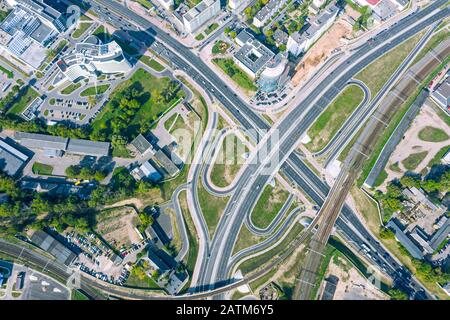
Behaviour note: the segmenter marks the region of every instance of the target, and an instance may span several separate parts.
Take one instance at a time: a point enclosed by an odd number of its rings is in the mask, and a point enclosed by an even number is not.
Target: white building
[[[445,110],[450,111],[449,107],[450,105],[450,76],[448,76],[445,81],[442,82],[442,83],[435,87],[435,90],[431,93],[431,97],[439,106]]]
[[[250,0],[230,0],[228,1],[228,5],[234,12],[239,11],[245,8],[250,2]]]
[[[379,22],[382,22],[394,16],[397,12],[397,8],[394,3],[390,0],[382,0],[373,8],[372,13],[372,17]]]
[[[450,147],[449,149],[442,158],[441,161],[443,164],[450,165]]]
[[[104,44],[95,36],[90,36],[85,42],[76,44],[75,51],[62,57],[57,63],[57,65],[66,78],[74,82],[81,78],[96,79],[98,75],[105,74],[126,73],[131,71],[132,67],[131,63],[124,56],[122,49],[118,43],[114,41]]]
[[[258,84],[261,91],[269,93],[275,91],[283,86],[287,82],[288,78],[289,67],[287,63],[287,54],[279,52],[273,59],[267,63],[266,68],[262,72],[260,76]]]
[[[271,60],[275,55],[270,49],[265,46],[246,31],[242,30],[236,38],[236,42],[242,47],[234,54],[233,58],[236,64],[249,75],[253,78],[258,77],[260,73],[264,70],[266,66]]]
[[[161,6],[165,9],[171,11],[169,10],[173,10],[174,6],[174,0],[157,0],[160,5],[161,3]]]
[[[313,14],[317,14],[320,10],[320,9],[326,2],[326,0],[313,0],[310,6],[309,7],[309,11],[313,13]]]
[[[148,161],[146,161],[140,166],[136,168],[131,171],[131,175],[138,181],[144,178],[148,179],[152,182],[157,182],[161,180],[162,176],[154,166]]]
[[[272,17],[287,1],[288,0],[270,0],[265,6],[261,8],[259,12],[257,13],[253,19],[252,24],[259,28],[259,27],[263,27]]]
[[[319,39],[322,35],[333,23],[337,16],[339,12],[339,8],[334,2],[323,9],[321,13],[309,21],[309,27],[305,31],[301,33],[297,32],[289,36],[287,47],[288,51],[295,56],[297,56],[302,53],[308,50],[313,43]]]
[[[220,11],[220,0],[204,0],[192,8],[183,15],[183,23],[185,28],[188,32],[193,33],[208,21],[217,15]]]
[[[68,25],[66,9],[68,8],[59,6],[51,0],[45,2],[42,0],[21,0],[19,3],[14,1],[10,4],[15,7],[0,25],[0,51],[4,51],[16,58],[33,69],[38,69],[47,56],[47,50],[59,35],[73,28],[74,24]]]

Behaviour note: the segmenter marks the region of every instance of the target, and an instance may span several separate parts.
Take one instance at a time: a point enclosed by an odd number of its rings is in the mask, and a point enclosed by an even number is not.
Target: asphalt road
[[[167,59],[191,75],[194,80],[198,82],[229,110],[242,124],[246,128],[268,129],[268,125],[263,118],[251,111],[230,88],[229,88],[196,56],[158,28],[154,28],[147,20],[134,14],[119,4],[111,1],[100,0],[96,2],[106,4],[109,8],[114,7],[130,21],[136,22],[145,28],[146,39],[150,35],[155,36],[169,46],[171,50],[156,42],[152,42],[152,48],[157,50]],[[372,43],[361,46],[341,67],[331,73],[329,79],[318,86],[314,92],[314,96],[322,96],[315,105],[316,113],[307,114],[305,123],[314,121],[316,114],[321,112],[333,98],[338,94],[349,79],[348,75],[354,74],[371,61],[433,22],[438,20],[448,15],[448,8],[443,10],[426,21],[407,32],[398,39],[385,45],[374,54],[369,55],[367,59],[353,66],[348,72],[341,76],[332,88],[323,93],[326,86],[346,69],[346,65],[350,65],[355,60],[394,36],[412,23],[417,21],[437,7],[445,3],[445,1],[435,1],[430,7],[404,19],[396,25],[375,38]],[[296,181],[298,185],[303,186],[311,191],[315,188],[321,187],[313,182],[317,177],[304,165],[302,176]],[[226,260],[230,257],[225,251],[231,251],[237,233],[243,220],[243,214],[237,220],[229,237],[222,238],[231,248],[222,250],[220,260]],[[312,102],[304,101],[290,119],[294,120],[295,116],[303,113]],[[292,163],[297,165],[302,164],[301,160],[291,156],[288,162],[287,168]],[[256,179],[256,183],[249,187],[256,186],[266,182],[265,177]],[[226,277],[226,263],[224,263],[219,278]],[[293,123],[285,122],[281,128],[287,130]],[[259,196],[258,192],[250,196],[255,199]],[[292,171],[302,170],[302,165],[297,167]],[[218,263],[219,259],[207,259]],[[245,178],[248,179],[251,174],[251,170]],[[295,143],[295,135],[290,140]],[[281,171],[286,171],[284,164]],[[288,150],[280,150],[282,154]],[[312,183],[312,187],[304,186]],[[143,35],[135,35],[139,38]],[[257,142],[259,137],[255,137]],[[308,182],[303,179],[308,178]]]
[[[344,124],[341,129],[331,140],[324,149],[316,153],[315,156],[320,157],[327,154],[327,157],[325,161],[325,167],[336,158],[339,154],[351,140],[372,113],[381,100],[398,79],[401,74],[405,71],[407,66],[411,63],[416,56],[430,38],[438,25],[438,23],[435,27],[430,29],[408,55],[407,57],[400,65],[371,102],[367,109],[363,106],[358,108]]]

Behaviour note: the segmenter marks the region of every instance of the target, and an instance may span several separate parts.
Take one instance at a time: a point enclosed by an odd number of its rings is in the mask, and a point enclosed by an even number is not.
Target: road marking
[[[395,95],[397,97],[403,101],[401,102],[405,102],[405,99],[399,95],[396,91],[397,90],[392,90],[391,93]]]
[[[408,77],[409,75],[409,78],[413,80],[418,84],[420,85],[421,83],[418,79],[417,81],[416,74],[411,70],[407,73],[406,74]]]
[[[383,124],[387,127],[389,125],[387,123],[375,116],[375,114],[372,114],[372,117],[377,120]]]
[[[314,250],[310,248],[308,248],[308,251],[310,251],[314,253],[318,254],[324,257],[326,256],[320,252]]]
[[[429,51],[433,57],[439,61],[439,63],[440,63],[444,62],[434,53],[434,49],[433,49]]]
[[[20,253],[17,258],[20,259],[20,258],[22,254],[25,249],[25,247],[22,247],[22,249]]]
[[[298,281],[304,283],[308,285],[310,285],[314,287],[317,285],[312,283],[311,283],[307,281],[300,279],[298,279]]]
[[[48,259],[47,262],[44,267],[42,271],[43,272],[44,272],[46,268],[50,261],[50,259]]]
[[[366,157],[368,160],[369,158],[369,156],[364,153],[356,148],[354,148],[354,150]]]

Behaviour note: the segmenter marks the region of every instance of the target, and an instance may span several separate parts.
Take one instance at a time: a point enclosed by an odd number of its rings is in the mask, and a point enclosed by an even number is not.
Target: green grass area
[[[285,190],[278,183],[274,188],[270,185],[266,185],[251,214],[251,218],[255,226],[260,228],[264,228],[268,226],[272,221],[280,210],[290,194]]]
[[[168,132],[172,126],[174,122],[177,118],[178,117],[178,113],[175,113],[169,117],[164,123],[164,127]]]
[[[388,80],[402,62],[408,55],[420,40],[425,32],[423,30],[421,33],[409,39],[385,54],[370,64],[368,66],[355,76],[355,78],[364,82],[370,90],[373,98]]]
[[[350,85],[332,102],[313,124],[310,128],[307,133],[311,140],[310,142],[305,145],[310,151],[315,152],[319,151],[327,145],[327,144],[339,130],[347,119],[362,101],[364,97],[364,93],[362,89],[355,85]]]
[[[238,86],[247,91],[253,92],[257,90],[257,88],[254,83],[253,79],[252,79],[243,71],[237,66],[231,58],[214,58],[212,61],[224,71]]]
[[[243,273],[244,275],[250,272],[257,270],[270,260],[275,257],[284,249],[299,235],[303,228],[299,223],[296,223],[287,235],[279,245],[264,253],[253,258],[247,260],[240,264],[239,268]]]
[[[140,279],[136,276],[131,273],[129,277],[125,283],[125,286],[132,287],[150,289],[160,290],[160,288],[156,282],[151,278],[149,276],[145,275],[144,279]]]
[[[315,300],[317,299],[317,297],[321,282],[323,281],[326,272],[331,259],[335,253],[336,249],[332,246],[328,244],[326,246],[323,254],[324,256],[321,260],[319,268],[316,275],[315,285],[312,290],[311,293],[310,299]]]
[[[197,257],[198,253],[198,244],[199,240],[198,240],[196,231],[195,226],[188,209],[186,191],[183,191],[179,196],[180,207],[182,211],[183,216],[185,223],[189,241],[189,250],[187,255],[183,261],[191,278],[194,270]]]
[[[446,146],[442,147],[430,161],[427,165],[427,168],[431,168],[434,165],[439,164],[446,153],[450,148],[450,144]]]
[[[212,48],[212,53],[215,54],[225,54],[228,49],[229,49],[230,45],[230,44],[221,40],[217,40]]]
[[[154,59],[151,58],[147,56],[143,56],[140,58],[140,62],[141,61],[148,66],[158,72],[161,72],[165,70],[164,66]]]
[[[136,0],[137,2],[147,9],[152,9],[153,7],[152,3],[148,0]]]
[[[403,172],[402,171],[399,166],[399,162],[396,162],[392,164],[389,167],[389,169],[395,172],[399,173]]]
[[[167,103],[165,97],[170,98],[167,92],[169,90],[171,79],[167,77],[158,78],[143,69],[138,69],[130,78],[116,87],[110,95],[110,100],[103,109],[92,124],[94,134],[102,132],[108,136],[112,134],[111,124],[119,120],[123,116],[123,112],[119,107],[120,99],[116,99],[133,88],[140,95],[138,98],[138,108],[134,110],[129,119],[123,133],[126,137],[133,138],[138,134],[140,129],[144,126],[149,127],[152,122],[157,120],[159,116],[165,112],[184,96],[184,91],[180,90],[176,92]]]
[[[205,32],[206,35],[209,35],[219,27],[218,23],[213,23],[207,27],[204,32]]]
[[[9,79],[12,79],[14,76],[13,72],[0,65],[0,71],[6,75]]]
[[[202,41],[205,37],[203,33],[199,33],[196,37],[195,35],[195,40],[200,41]]]
[[[178,115],[172,125],[169,131],[171,134],[175,132],[180,129],[186,128],[186,124],[182,116],[180,115]]]
[[[383,184],[383,182],[387,179],[388,175],[384,168],[376,179],[374,183],[374,188],[376,188]]]
[[[103,25],[100,26],[91,34],[97,37],[103,42],[105,43],[110,41],[112,38],[112,36],[106,29]]]
[[[419,131],[418,136],[421,140],[429,142],[441,142],[449,139],[449,137],[445,131],[440,128],[436,128],[431,126],[427,126],[425,127]]]
[[[93,23],[87,22],[80,22],[78,27],[76,28],[72,34],[72,37],[75,39],[77,39],[81,37],[87,30],[92,24]]]
[[[403,165],[407,170],[411,170],[411,171],[416,169],[418,165],[422,162],[427,155],[428,153],[428,151],[421,151],[423,152],[414,153],[409,155],[408,157],[401,161]]]
[[[412,65],[414,64],[424,57],[428,52],[436,47],[441,43],[450,37],[450,32],[447,30],[443,30],[432,36],[427,42],[423,48],[417,55],[415,59],[413,60]]]
[[[6,18],[10,12],[10,10],[0,10],[0,22],[3,22]]]
[[[242,155],[250,150],[245,145],[234,133],[226,136],[222,142],[221,148],[216,157],[215,162],[211,171],[211,180],[217,187],[225,187],[231,184],[236,176],[245,160]]]
[[[233,249],[233,255],[243,249],[247,248],[260,242],[264,240],[266,238],[259,236],[257,236],[250,232],[244,223],[241,228],[238,235],[235,245]]]
[[[433,108],[440,118],[450,127],[450,116],[440,108],[439,107],[435,107]]]
[[[81,292],[77,290],[73,289],[75,290],[72,290],[71,295],[71,300],[89,300],[89,298]]]
[[[24,89],[24,91],[15,102],[12,106],[7,112],[9,114],[20,114],[27,108],[29,104],[39,96],[39,93],[31,87],[29,86]]]
[[[198,197],[201,209],[206,222],[208,226],[209,232],[211,236],[214,234],[216,227],[225,208],[230,197],[217,197],[213,196],[204,188],[202,184],[199,184],[198,193]]]
[[[66,87],[60,91],[61,94],[68,95],[72,93],[76,90],[80,88],[82,86],[81,82],[76,82],[78,83],[72,83],[70,84]]]
[[[105,93],[110,86],[109,84],[103,84],[105,85],[101,85],[89,87],[80,92],[80,96],[83,97],[92,96]]]
[[[35,162],[32,167],[32,171],[34,174],[45,175],[51,175],[53,171],[53,166],[37,162]]]

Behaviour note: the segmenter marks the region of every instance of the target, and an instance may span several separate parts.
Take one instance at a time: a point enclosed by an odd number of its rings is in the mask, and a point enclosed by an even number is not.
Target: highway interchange
[[[366,65],[381,55],[426,27],[448,15],[448,7],[440,11],[404,32],[402,32],[415,22],[419,21],[445,3],[445,1],[437,1],[425,9],[415,13],[405,18],[388,30],[374,37],[372,41],[360,47],[343,63],[329,75],[328,80],[318,85],[303,103],[292,112],[288,120],[278,126],[281,132],[294,126],[293,122],[300,117],[308,105],[312,104],[315,97],[321,97],[315,104],[314,112],[309,112],[301,118],[306,125],[302,127],[296,126],[297,135],[305,131],[318,115],[342,89],[354,75]],[[89,2],[94,8],[98,4],[123,16],[125,21],[131,21],[140,26],[140,31],[155,38],[142,37],[142,33],[137,32],[136,36],[150,42],[150,46],[178,67],[187,73],[207,91],[219,101],[241,124],[246,129],[268,130],[269,126],[263,118],[254,112],[229,88],[195,55],[189,50],[145,19],[139,16],[115,2],[103,0]],[[227,221],[237,216],[228,214],[224,215],[220,222],[211,246],[210,255],[207,249],[203,250],[204,262],[212,261],[212,264],[203,264],[200,273],[205,280],[200,279],[200,285],[207,285],[213,283],[219,279],[228,279],[228,261],[238,233],[246,215],[256,201],[250,201],[258,198],[262,188],[257,188],[247,184],[250,190],[249,201],[245,201],[246,208],[240,207],[239,216],[235,221]],[[312,172],[294,152],[281,167],[282,172],[308,194],[314,200],[321,205],[322,199],[328,192],[329,187]],[[256,168],[249,165],[241,177],[241,181],[249,181]],[[343,213],[349,212],[355,219],[348,219],[353,223],[357,222],[358,229],[366,230],[350,209],[344,206]],[[258,175],[258,180],[253,186],[265,184],[269,176]],[[237,188],[229,204],[237,203],[233,198],[239,198],[242,188]],[[335,75],[342,74],[331,89],[324,90],[333,80]],[[351,64],[377,47],[381,47],[367,56],[356,64]],[[220,265],[220,275],[217,276],[216,265]],[[289,139],[292,145],[299,140],[294,138]],[[231,230],[227,230],[226,235],[224,226],[230,226]],[[280,154],[285,154],[284,149],[280,148]],[[254,140],[259,141],[260,137],[255,136]],[[394,41],[388,41],[397,35]],[[99,13],[108,12],[101,9]],[[163,42],[166,47],[161,44],[157,40]],[[225,249],[221,246],[226,243]],[[221,239],[217,245],[217,239]],[[350,70],[344,73],[351,66]]]
[[[201,261],[197,286],[199,290],[212,289],[216,283],[228,283],[233,264],[232,251],[242,224],[248,224],[248,218],[267,181],[279,170],[293,183],[302,190],[321,207],[330,189],[328,185],[318,177],[311,170],[293,150],[306,130],[335,97],[345,88],[355,75],[370,62],[425,28],[449,15],[449,7],[431,15],[436,8],[445,4],[445,0],[436,1],[425,9],[407,17],[380,34],[374,37],[372,41],[359,47],[322,82],[294,109],[276,125],[277,133],[280,139],[276,142],[271,138],[274,131],[264,119],[247,105],[211,70],[191,51],[143,18],[114,1],[106,0],[86,0],[99,15],[107,15],[104,20],[130,31],[133,36],[145,43],[175,66],[185,72],[228,110],[240,123],[243,128],[255,134],[251,137],[262,146],[253,156],[257,157],[260,151],[269,150],[270,156],[246,166],[236,185],[232,196],[219,223],[214,238],[210,240],[207,230],[203,231],[207,238],[206,245],[201,251]],[[382,246],[360,221],[356,215],[346,204],[335,225],[345,238],[351,239],[357,247],[364,243],[378,252],[372,256],[373,262],[386,270],[385,272],[410,291],[415,298],[430,298],[421,286]],[[199,165],[198,170],[194,175],[194,179],[185,188],[197,185],[201,170]],[[139,28],[130,25],[130,21]],[[392,77],[390,81],[394,82],[396,78]],[[275,155],[274,150],[280,152]]]
[[[152,29],[152,33],[159,39],[171,48],[175,48],[177,53],[182,55],[196,67],[194,69],[167,48],[158,51],[164,54],[176,65],[181,62],[179,66],[192,75],[193,79],[197,81],[228,109],[241,123],[244,128],[249,128],[249,118],[259,128],[268,129],[267,125],[263,119],[250,110],[234,93],[228,94],[226,100],[218,91],[230,91],[226,85],[214,85],[220,80],[190,52],[184,53],[181,45],[174,41],[163,32]],[[228,276],[227,261],[230,255],[241,225],[238,221],[242,222],[247,213],[251,211],[251,206],[257,201],[251,201],[258,198],[261,188],[252,188],[246,184],[253,192],[249,200],[245,201],[247,208],[240,207],[239,213],[240,217],[236,219],[238,223],[228,221],[235,215],[225,214],[220,222],[215,236],[211,244],[211,254],[206,249],[203,255],[207,257],[203,261],[214,261],[213,266],[203,267],[200,272],[204,280],[199,283],[204,286],[217,281],[226,280]],[[355,74],[364,66],[384,53],[424,28],[448,15],[448,8],[443,10],[421,23],[410,29],[401,36],[383,46],[377,51],[369,55],[362,61],[352,67],[345,75],[340,77],[340,82],[336,81],[333,88],[326,92],[316,104],[315,113],[305,123],[310,124],[340,90],[351,78]],[[345,63],[341,64],[343,70],[353,61],[367,53],[373,48],[385,43],[392,37],[399,34],[414,21],[424,17],[445,2],[437,2],[430,7],[404,19],[390,29],[375,37],[371,44],[362,45]],[[297,155],[293,152],[289,161],[280,168],[294,181],[310,196],[317,201],[318,195],[316,191],[308,185],[304,179],[305,173],[301,176],[296,173],[291,164],[300,168],[300,172],[305,172],[308,180],[313,180],[312,186],[320,188],[322,195],[326,195],[329,188],[308,169]],[[298,119],[305,109],[303,106],[309,104],[303,100],[303,104],[294,110],[295,114],[290,119]],[[270,177],[261,175],[258,182],[253,185],[262,186]],[[142,22],[134,19],[146,30],[153,27],[146,20]],[[250,165],[240,179],[247,182],[252,173],[248,173]],[[212,275],[217,264],[221,264],[220,276],[216,277]],[[237,202],[233,198],[238,197],[239,187],[228,204]],[[319,85],[314,92],[315,94],[324,92],[323,87]],[[293,127],[292,123],[278,126],[282,129]],[[330,77],[341,73],[339,68],[329,75]],[[229,100],[240,106],[240,111],[230,104]],[[196,72],[196,69],[206,75],[208,80]],[[226,243],[226,247],[221,250],[220,244]],[[222,226],[232,226],[231,230],[227,230]],[[349,208],[344,207],[344,214],[346,210],[351,212]],[[298,139],[293,138],[292,145]],[[219,246],[216,239],[221,239]],[[359,227],[365,230],[360,222]],[[305,131],[300,129],[297,134]],[[224,258],[220,260],[219,253]],[[208,83],[214,84],[209,88]],[[133,14],[127,12],[128,16]]]

